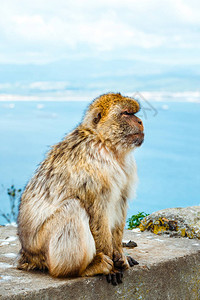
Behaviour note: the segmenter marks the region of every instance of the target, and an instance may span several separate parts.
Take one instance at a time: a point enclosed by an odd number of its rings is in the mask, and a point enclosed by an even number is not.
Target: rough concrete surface
[[[125,253],[133,256],[140,264],[129,270],[124,273],[124,282],[117,286],[113,286],[107,283],[104,276],[97,276],[92,278],[58,279],[51,278],[48,273],[20,271],[16,269],[16,256],[19,250],[19,243],[16,234],[16,228],[10,226],[6,227],[0,227],[0,299],[32,299],[38,300],[57,299],[94,299],[96,300],[101,299],[105,300],[114,299],[146,299],[195,300],[200,300],[200,241],[186,238],[174,238],[166,236],[158,236],[148,232],[141,233],[136,230],[134,232],[126,230],[124,238],[127,240],[132,240],[136,242],[138,246],[134,249],[124,248]]]
[[[168,234],[171,236],[178,236],[192,238],[190,239],[196,238],[200,239],[200,206],[193,206],[189,207],[181,208],[182,207],[174,208],[169,208],[165,209],[155,212],[148,216],[143,219],[140,225],[140,230],[143,231],[147,230],[152,232],[156,234]]]

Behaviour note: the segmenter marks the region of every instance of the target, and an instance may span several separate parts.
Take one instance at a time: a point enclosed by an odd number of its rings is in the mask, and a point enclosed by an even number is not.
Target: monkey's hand
[[[113,256],[114,267],[118,270],[123,271],[129,268],[129,266],[132,267],[135,265],[136,265],[140,264],[130,256],[126,256],[122,253],[117,252],[119,251],[114,251]]]
[[[113,254],[113,258],[114,268],[120,271],[124,271],[124,270],[128,269],[130,264],[128,259],[124,254],[117,251],[114,251]]]
[[[129,266],[132,267],[135,265],[140,264],[130,256],[125,256],[124,254],[117,251],[114,251],[113,256],[114,267],[112,271],[107,275],[106,276],[107,282],[112,284],[113,285],[117,286],[115,285],[122,283],[123,273],[123,271],[129,268]]]
[[[107,282],[110,283],[115,286],[118,284],[122,283],[123,273],[122,271],[117,270],[113,270],[112,272],[107,275],[106,276]]]

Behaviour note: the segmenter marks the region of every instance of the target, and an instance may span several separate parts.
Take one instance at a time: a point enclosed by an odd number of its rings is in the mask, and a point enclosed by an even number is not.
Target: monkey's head
[[[83,121],[84,126],[88,127],[97,133],[101,138],[105,142],[112,147],[119,150],[130,150],[137,146],[141,145],[144,139],[143,124],[141,120],[135,114],[139,111],[140,107],[138,102],[132,98],[123,96],[119,93],[115,94],[113,93],[109,93],[101,96],[97,98],[91,103]]]

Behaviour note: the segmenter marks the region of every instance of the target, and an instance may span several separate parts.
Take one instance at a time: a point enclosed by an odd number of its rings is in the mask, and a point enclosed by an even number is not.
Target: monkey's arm
[[[101,215],[101,218],[97,219],[100,221],[92,223],[91,223],[90,227],[95,241],[97,254],[96,257],[98,257],[98,255],[102,255],[102,253],[111,259],[113,265],[111,270],[106,276],[108,283],[112,283],[114,285],[118,285],[116,284],[122,283],[122,278],[123,276],[122,269],[118,268],[118,270],[115,265],[113,260],[114,256],[113,239],[112,233],[110,230],[106,217]]]
[[[126,198],[127,197],[123,196],[121,200],[122,216],[122,220],[116,225],[112,231],[113,254],[113,257],[114,267],[118,269],[124,270],[128,268],[129,266],[131,267],[139,263],[129,256],[126,257],[123,252],[122,242],[125,224],[126,222],[126,218],[127,202]],[[126,194],[126,190],[125,189],[124,194],[125,195]]]
[[[113,254],[113,249],[112,234],[109,228],[108,222],[106,217],[98,211],[98,216],[95,216],[95,218],[90,219],[90,228],[95,241],[96,248],[96,252],[97,254],[102,252],[106,255],[110,257],[112,260]]]
[[[123,222],[119,225],[116,225],[112,232],[113,251],[116,252],[123,253],[122,242],[124,227],[125,226],[125,222]]]
[[[113,258],[114,266],[115,268],[124,270],[128,268],[129,266],[128,260],[127,259],[123,252],[122,243],[123,234],[125,223],[125,221],[124,221],[120,224],[115,226],[115,227],[112,232],[113,251]]]
[[[115,226],[112,231],[112,240],[114,253],[115,255],[118,251],[119,254],[123,254],[122,241],[124,229],[126,221],[127,202],[127,200],[125,196],[122,196],[119,204],[117,205],[120,205],[122,212],[121,217],[122,215],[121,220],[118,220],[118,222]],[[126,194],[126,190],[122,193],[125,194]]]

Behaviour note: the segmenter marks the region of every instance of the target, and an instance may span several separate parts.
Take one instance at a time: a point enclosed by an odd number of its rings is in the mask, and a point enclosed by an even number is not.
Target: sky
[[[45,0],[1,0],[0,21],[0,100],[25,99],[33,100],[42,99],[59,99],[82,98],[110,91],[126,93],[133,93],[137,91],[160,92],[200,92],[200,2],[196,0],[166,0],[162,1],[154,0],[123,0],[102,0],[98,2],[90,0]]]

